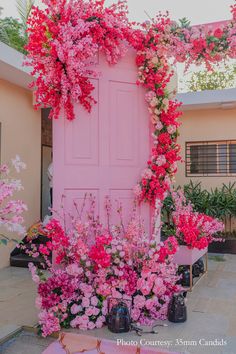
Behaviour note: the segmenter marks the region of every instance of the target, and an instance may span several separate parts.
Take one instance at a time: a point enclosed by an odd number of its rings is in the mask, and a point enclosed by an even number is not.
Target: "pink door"
[[[98,103],[93,108],[90,114],[78,105],[75,106],[76,120],[70,122],[64,119],[54,122],[53,128],[54,150],[54,208],[60,207],[62,193],[67,197],[65,203],[67,211],[72,211],[74,199],[78,202],[82,200],[86,192],[92,193],[96,197],[97,203],[97,212],[104,221],[104,198],[108,194],[112,201],[119,200],[122,204],[127,218],[132,205],[133,195],[133,188],[139,179],[142,171],[146,165],[150,150],[149,127],[149,118],[143,89],[136,85],[137,75],[137,69],[135,63],[135,53],[130,50],[124,59],[114,66],[109,66],[100,55],[98,68],[101,73],[100,77],[92,80],[95,87],[93,94]],[[150,213],[148,205],[144,205],[139,209],[144,220],[148,232],[150,229]],[[115,222],[115,213],[112,220]]]

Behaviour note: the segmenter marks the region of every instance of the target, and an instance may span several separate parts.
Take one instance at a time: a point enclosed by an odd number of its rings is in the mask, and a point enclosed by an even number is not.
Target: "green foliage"
[[[183,28],[189,28],[191,24],[191,22],[185,17],[181,19],[179,19],[180,27]]]
[[[23,24],[16,19],[15,19],[11,17],[7,17],[3,19],[0,19],[0,41],[1,41],[13,48],[23,53],[25,53],[24,47],[27,41],[27,37],[26,37]]]
[[[26,31],[27,27],[27,21],[33,5],[35,0],[17,0],[16,3],[19,15],[21,20],[16,19],[11,17],[6,17],[2,19],[0,17],[0,41],[19,51],[25,54],[26,52],[24,48],[27,42],[27,35]]]
[[[212,72],[206,71],[204,71],[194,72],[191,76],[187,83],[188,90],[194,92],[198,91],[211,90],[231,88],[236,86],[236,65],[232,66],[226,65],[224,69],[222,70],[217,70]]]

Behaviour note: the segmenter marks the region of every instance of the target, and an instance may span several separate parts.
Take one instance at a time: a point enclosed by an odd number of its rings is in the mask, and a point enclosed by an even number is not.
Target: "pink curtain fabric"
[[[74,333],[61,333],[59,340],[52,343],[42,354],[77,354],[81,353],[94,354],[112,354],[110,353],[128,354],[182,354],[179,352],[172,352],[155,348],[140,348],[136,346],[127,346],[117,345],[115,341],[112,341]]]

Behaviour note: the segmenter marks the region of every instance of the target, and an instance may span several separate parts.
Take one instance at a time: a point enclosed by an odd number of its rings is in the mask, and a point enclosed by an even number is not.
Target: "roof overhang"
[[[30,75],[30,68],[23,66],[24,55],[20,53],[14,49],[5,44],[0,41],[0,79],[2,79],[24,88],[29,89],[28,85],[32,81],[32,77]]]
[[[182,110],[187,111],[187,110],[208,109],[236,109],[236,87],[231,89],[217,90],[208,90],[196,92],[192,92],[182,93],[177,95],[177,99],[183,103]]]

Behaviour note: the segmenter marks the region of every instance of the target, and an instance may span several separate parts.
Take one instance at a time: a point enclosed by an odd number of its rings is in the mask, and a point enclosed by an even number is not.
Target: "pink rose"
[[[104,323],[99,320],[97,320],[95,324],[96,328],[102,328],[103,324]]]
[[[95,328],[95,323],[90,321],[87,326],[89,328],[87,329],[91,329],[90,330]]]
[[[73,304],[71,308],[71,313],[75,315],[76,314],[81,311],[82,307],[76,304]]]
[[[86,315],[88,316],[92,316],[93,314],[93,308],[92,307],[88,307],[85,312]]]
[[[141,290],[142,294],[146,296],[150,294],[151,290],[151,288],[148,284],[147,282],[140,290]]]
[[[98,302],[98,300],[96,296],[93,296],[91,299],[91,305],[96,306],[97,306]]]
[[[152,299],[150,299],[146,300],[146,302],[145,307],[149,310],[150,310],[154,307],[155,303],[156,302]]]
[[[96,322],[96,326],[97,328],[101,328],[105,322],[105,317],[104,316],[100,316],[97,320]]]
[[[136,297],[135,295],[134,302],[134,306],[138,308],[141,308],[145,306],[145,304],[146,300],[144,296],[138,295]]]
[[[96,316],[100,313],[100,310],[96,307],[94,307],[93,310],[93,315]]]
[[[89,298],[85,297],[82,299],[82,306],[85,307],[89,307],[90,306],[90,302]]]
[[[139,309],[137,308],[133,308],[131,312],[131,316],[134,321],[138,321],[139,318],[141,313]]]

